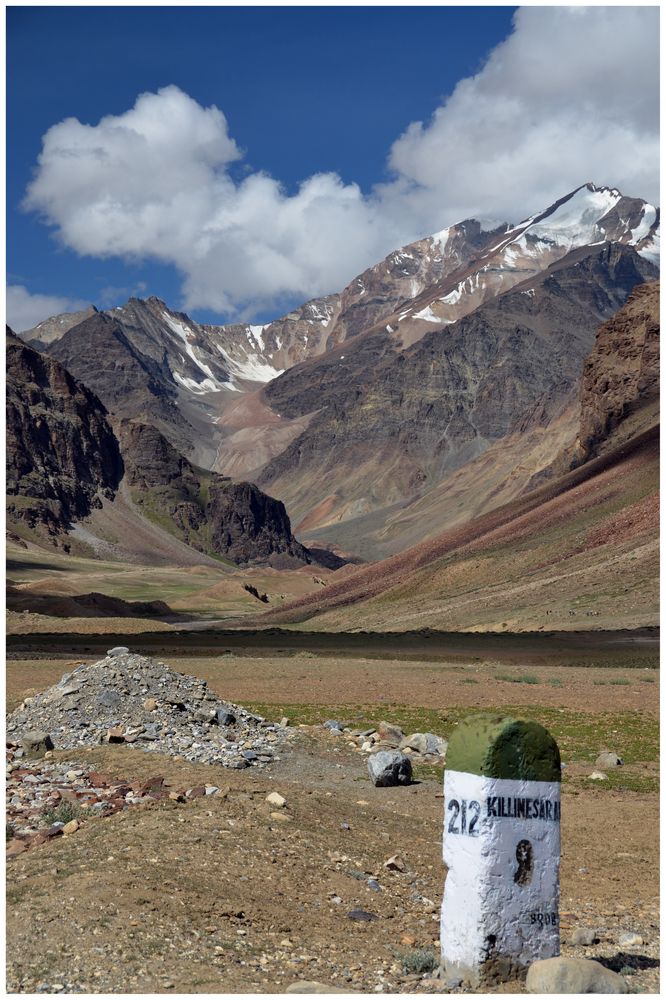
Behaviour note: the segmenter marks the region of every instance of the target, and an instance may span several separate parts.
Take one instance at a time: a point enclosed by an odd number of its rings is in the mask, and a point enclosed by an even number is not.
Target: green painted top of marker
[[[561,782],[561,768],[559,748],[550,733],[537,722],[518,720],[511,717],[487,714],[470,716],[459,724],[450,736],[447,754],[447,769],[493,778],[555,782]]]

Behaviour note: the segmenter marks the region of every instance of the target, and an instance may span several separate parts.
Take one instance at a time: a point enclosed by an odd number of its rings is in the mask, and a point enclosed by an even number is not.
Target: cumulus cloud
[[[462,81],[428,124],[413,123],[391,148],[389,163],[399,179],[383,189],[384,199],[402,198],[422,220],[443,204],[454,219],[485,212],[515,221],[587,181],[619,187],[623,192],[657,202],[659,167],[659,11],[653,7],[526,7],[515,12],[513,33],[493,51],[479,75]]]
[[[241,156],[219,108],[204,108],[173,85],[139,97],[131,110],[88,126],[72,118],[53,126],[45,135],[35,178],[28,188],[24,206],[40,212],[64,244],[79,253],[98,257],[153,258],[173,265],[182,273],[184,308],[206,307],[228,315],[289,295],[307,297],[333,291],[395,247],[471,215],[518,221],[590,179],[657,202],[658,196],[658,7],[527,7],[516,12],[512,34],[493,51],[477,76],[461,81],[428,123],[414,122],[393,144],[387,159],[387,180],[368,193],[328,172],[306,178],[294,194],[287,194],[277,179],[255,172],[237,182],[229,168]]]
[[[80,300],[42,294],[31,294],[24,285],[8,285],[6,293],[6,313],[8,325],[17,333],[29,330],[45,319],[61,313],[78,311],[86,308],[90,303]]]

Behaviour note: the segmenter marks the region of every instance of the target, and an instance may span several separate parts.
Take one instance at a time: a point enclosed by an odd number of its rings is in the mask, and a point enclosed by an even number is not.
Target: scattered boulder
[[[608,776],[604,773],[596,770],[589,775],[589,779],[592,780],[599,781],[608,780]]]
[[[644,943],[642,936],[634,932],[626,932],[621,934],[618,941],[619,947],[635,947],[642,946]]]
[[[349,920],[360,922],[370,922],[379,919],[378,915],[360,908],[356,908],[346,913]]]
[[[382,750],[368,757],[368,771],[373,784],[377,787],[388,787],[411,784],[412,779],[412,763],[406,755],[397,750]]]
[[[332,732],[343,732],[343,725],[339,721],[335,720],[328,720],[324,722],[323,726],[327,729]]]
[[[70,835],[78,831],[80,827],[78,820],[74,819],[64,824],[62,829],[63,835]]]
[[[589,946],[597,943],[599,939],[596,931],[590,928],[579,927],[574,930],[571,939],[571,943],[574,945]]]
[[[31,759],[42,757],[48,751],[54,749],[54,745],[50,735],[46,732],[39,730],[25,731],[21,737],[20,743],[24,751],[26,757]]]
[[[401,740],[400,747],[401,750],[411,749],[421,754],[430,754],[444,757],[448,747],[448,742],[447,740],[432,733],[415,733]]]
[[[404,738],[404,733],[400,727],[385,721],[381,721],[377,728],[377,734],[382,741],[395,744],[396,748]]]
[[[126,654],[130,652],[128,647],[122,646],[117,646],[107,651],[107,656],[111,657],[120,656]]]
[[[25,841],[17,839],[12,839],[7,846],[6,855],[8,858],[16,856],[24,852],[29,848]]]
[[[232,726],[236,724],[236,716],[227,709],[219,708],[215,714],[216,721],[219,726],[226,727]]]
[[[287,803],[285,798],[277,792],[271,792],[266,797],[265,801],[271,805],[278,808],[286,808]]]
[[[622,976],[606,968],[598,962],[589,959],[556,957],[537,961],[531,965],[527,973],[526,984],[527,991],[531,993],[554,994],[570,994],[593,993],[618,994],[629,992],[627,984]]]
[[[623,760],[614,752],[605,751],[600,753],[595,762],[595,766],[599,768],[612,768],[623,765]]]

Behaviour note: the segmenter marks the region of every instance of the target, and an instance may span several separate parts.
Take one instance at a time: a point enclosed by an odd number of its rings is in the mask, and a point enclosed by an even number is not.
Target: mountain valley
[[[222,575],[256,567],[325,577],[293,612],[284,593],[268,616],[319,615],[334,628],[346,627],[333,608],[362,602],[350,628],[366,624],[366,597],[378,599],[373,580],[382,575],[382,592],[398,584],[391,558],[409,567],[407,589],[419,604],[428,590],[410,553],[425,545],[428,565],[444,552],[462,555],[509,522],[528,545],[531,512],[571,505],[571,531],[590,481],[625,483],[626,468],[638,469],[647,494],[624,493],[620,506],[646,502],[654,488],[654,435],[658,422],[658,210],[636,198],[587,184],[517,225],[491,225],[467,220],[396,251],[354,279],[342,292],[312,300],[271,323],[209,326],[173,310],[157,298],[133,299],[113,310],[62,314],[22,333],[24,356],[82,387],[107,431],[102,444],[104,476],[73,508],[58,483],[83,463],[71,454],[69,473],[50,472],[48,497],[40,497],[27,455],[32,450],[38,478],[54,459],[40,462],[33,427],[50,420],[51,399],[32,408],[22,397],[21,370],[11,385],[19,417],[10,420],[10,475],[9,522],[15,544],[63,546],[84,559],[117,559],[131,566],[217,565]],[[503,607],[468,620],[445,601],[413,619],[497,629],[544,627],[542,595],[533,613],[513,615]],[[651,624],[655,606],[651,598],[636,623]],[[451,570],[449,563],[428,570],[436,580]],[[224,619],[235,612],[223,603],[218,610]],[[612,512],[599,505],[600,524]],[[654,526],[651,507],[645,539]],[[393,620],[411,628],[400,612]]]

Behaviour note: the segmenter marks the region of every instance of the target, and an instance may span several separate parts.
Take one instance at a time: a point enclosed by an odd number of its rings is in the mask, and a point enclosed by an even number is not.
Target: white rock
[[[265,801],[271,805],[280,808],[285,808],[287,804],[286,800],[283,796],[276,792],[271,792],[266,797]]]

